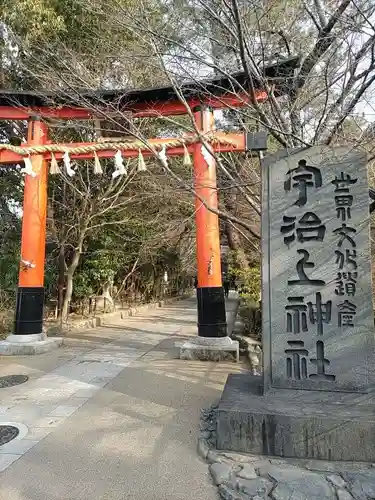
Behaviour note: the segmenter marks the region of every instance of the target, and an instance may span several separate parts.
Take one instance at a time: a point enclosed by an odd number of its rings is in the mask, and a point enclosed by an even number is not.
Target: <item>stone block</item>
[[[248,480],[257,478],[257,475],[253,466],[249,464],[245,464],[237,474],[237,476],[244,479],[248,479]]]
[[[23,455],[33,447],[40,442],[37,440],[13,440],[5,444],[0,447],[0,455],[5,455],[9,454],[14,455]]]
[[[267,149],[267,135],[265,132],[261,131],[260,132],[252,133],[247,133],[246,136],[246,151],[266,151]]]
[[[333,488],[328,484],[324,478],[317,478],[311,479],[303,479],[302,480],[289,483],[279,483],[273,491],[272,496],[274,500],[302,500],[306,499],[313,500],[336,500],[336,496]]]
[[[249,480],[247,479],[240,479],[242,478],[237,479],[237,486],[239,490],[252,498],[256,495],[267,495],[271,490],[273,486],[272,482],[264,478],[258,478]]]
[[[2,472],[13,463],[20,458],[21,455],[17,454],[3,454],[5,455],[0,455],[0,472]]]
[[[346,483],[342,477],[336,474],[337,475],[331,475],[327,476],[327,480],[335,486],[339,488],[344,488],[346,487]]]
[[[220,496],[223,500],[248,500],[240,493],[235,492],[232,488],[226,485],[222,484],[218,488]]]
[[[0,341],[0,356],[18,356],[42,354],[54,350],[63,345],[63,338],[55,337],[49,338],[44,334],[39,334],[37,335],[10,335],[4,341]]]
[[[231,472],[231,468],[230,465],[223,463],[213,463],[210,467],[210,472],[215,485],[219,485],[228,481],[230,477]]]
[[[206,439],[200,438],[198,441],[198,452],[199,456],[205,460],[210,450],[209,444],[208,443]]]
[[[343,474],[350,486],[351,491],[356,500],[366,500],[375,498],[375,477],[373,473],[369,472],[370,473],[347,473]]]
[[[233,340],[229,337],[213,338],[197,337],[183,344],[180,350],[180,359],[189,360],[219,361],[231,359],[238,362],[239,360],[239,342]]]
[[[78,410],[79,406],[78,406],[59,405],[50,413],[49,414],[50,416],[59,417],[67,417],[72,415]]]
[[[263,381],[261,377],[256,377],[245,374],[229,375],[218,409],[217,424],[217,449],[264,455],[327,460],[369,462],[375,462],[375,397],[371,394],[367,394],[276,389],[263,392]]]
[[[337,492],[337,496],[338,500],[353,500],[353,496],[346,490],[338,489]]]

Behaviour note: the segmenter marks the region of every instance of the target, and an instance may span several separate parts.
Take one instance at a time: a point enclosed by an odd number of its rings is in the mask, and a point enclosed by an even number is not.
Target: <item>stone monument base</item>
[[[63,344],[63,338],[58,337],[48,338],[44,332],[40,334],[24,335],[9,335],[4,341],[0,341],[0,356],[14,356],[31,355],[42,354],[53,350],[59,347]]]
[[[196,360],[219,361],[230,359],[232,359],[238,362],[239,360],[239,341],[234,341],[229,337],[210,338],[206,337],[197,337],[183,344],[180,350],[180,359],[189,360]]]
[[[218,409],[217,426],[217,449],[274,456],[344,461],[362,461],[375,462],[375,392],[366,394],[278,389],[271,389],[263,395],[263,378],[244,374],[229,375]]]

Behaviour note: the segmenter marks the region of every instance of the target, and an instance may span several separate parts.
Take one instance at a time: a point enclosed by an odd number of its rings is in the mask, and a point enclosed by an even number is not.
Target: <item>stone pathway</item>
[[[0,377],[8,375],[28,375],[29,381],[13,387],[0,388],[0,425],[15,425],[19,430],[18,438],[0,447],[0,500],[140,500],[217,500],[220,495],[225,500],[366,500],[375,499],[375,468],[365,463],[336,463],[313,460],[287,460],[215,451],[215,410],[200,411],[219,399],[228,373],[244,371],[246,367],[233,363],[209,363],[177,360],[181,344],[196,333],[196,313],[194,300],[187,300],[164,308],[145,312],[137,316],[115,321],[99,329],[71,333],[64,347],[52,353],[20,358],[0,358]],[[202,417],[198,431],[200,412]]]
[[[317,460],[275,459],[266,457],[219,451],[214,449],[215,439],[215,432],[216,407],[202,411],[198,449],[200,455],[210,463],[209,468],[213,482],[217,485],[220,496],[225,500],[268,500],[368,500],[375,499],[375,464],[367,463],[341,462],[330,462]]]
[[[0,359],[0,376],[26,374],[30,380],[20,385],[0,389],[0,425],[9,424],[17,426],[20,432],[16,439],[0,447],[0,500],[93,500],[97,499],[200,500],[216,500],[217,492],[210,479],[206,465],[197,455],[196,446],[200,408],[207,406],[219,398],[228,373],[241,371],[243,367],[235,363],[207,363],[179,360],[179,347],[190,337],[196,335],[196,305],[194,300],[185,300],[161,309],[149,310],[139,315],[114,322],[99,329],[69,334],[65,346],[54,352],[36,356]]]

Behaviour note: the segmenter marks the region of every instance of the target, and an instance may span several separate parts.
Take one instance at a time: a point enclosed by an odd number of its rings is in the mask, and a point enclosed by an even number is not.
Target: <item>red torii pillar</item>
[[[224,291],[222,286],[220,241],[219,220],[218,215],[207,208],[218,209],[218,203],[215,160],[205,146],[198,142],[194,147],[193,159],[194,167],[194,185],[197,196],[195,200],[196,216],[196,237],[197,271],[198,335],[202,337],[226,337],[227,330]],[[200,106],[194,109],[194,117],[197,128],[204,134],[214,130],[214,118],[212,110],[206,106]]]
[[[21,255],[14,330],[14,336],[20,336],[41,335],[43,326],[44,284],[44,274],[46,235],[47,196],[47,163],[42,155],[32,155],[31,160],[35,176],[25,175],[23,210]],[[29,122],[28,129],[28,145],[41,145],[47,143],[47,126],[37,117],[32,117]],[[28,337],[29,342],[34,337]]]

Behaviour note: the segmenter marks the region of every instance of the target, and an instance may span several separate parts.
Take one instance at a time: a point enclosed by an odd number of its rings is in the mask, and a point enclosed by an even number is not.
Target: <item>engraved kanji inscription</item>
[[[320,188],[322,185],[322,176],[319,168],[307,165],[306,160],[299,160],[297,168],[288,170],[287,174],[287,178],[284,183],[284,191],[291,191],[292,188],[298,188],[299,192],[298,200],[293,204],[302,207],[307,203],[307,188]]]
[[[324,303],[323,304],[321,293],[317,292],[315,296],[316,298],[315,303],[310,301],[305,304],[304,297],[298,296],[288,297],[288,303],[285,307],[287,324],[287,333],[300,334],[308,331],[308,321],[313,325],[317,325],[317,335],[323,335],[323,323],[328,324],[331,322],[332,304],[331,299]]]
[[[368,164],[365,152],[350,145],[337,143],[281,151],[263,161],[261,226],[262,240],[262,300],[264,311],[262,322],[264,341],[264,373],[265,389],[271,395],[281,388],[298,399],[304,391],[311,391],[317,402],[320,398],[315,391],[322,391],[323,399],[334,400],[329,394],[341,391],[354,394],[364,393],[375,384],[375,375],[371,369],[375,352],[375,332],[371,288],[371,250],[369,242],[371,217],[368,207]]]
[[[297,334],[308,331],[307,320],[307,307],[304,303],[304,297],[297,296],[299,297],[288,297],[289,304],[284,307],[287,313],[287,332]]]
[[[315,213],[311,212],[307,212],[298,220],[298,225],[296,228],[296,217],[283,216],[283,224],[280,230],[283,235],[284,233],[284,242],[288,245],[297,239],[301,243],[308,241],[323,241],[325,235],[326,227]]]
[[[338,264],[340,270],[347,266],[353,269],[357,269],[357,264],[356,260],[357,256],[356,250],[352,250],[346,249],[344,253],[341,251],[337,250],[335,251],[336,259],[336,264]]]
[[[323,335],[323,323],[329,324],[331,320],[332,302],[333,301],[329,300],[325,303],[322,302],[321,292],[316,292],[316,303],[308,302],[309,318],[310,322],[317,325],[317,335]]]
[[[287,378],[296,380],[307,379],[307,362],[308,350],[305,349],[303,341],[288,341],[289,348],[284,351],[287,355],[286,362],[286,372]]]
[[[350,175],[348,174],[344,175],[342,171],[340,177],[336,176],[335,175],[335,179],[331,183],[335,185],[335,189],[334,192],[343,192],[348,193],[349,191],[350,186],[357,183],[357,178],[352,179]]]
[[[343,194],[335,196],[335,201],[337,217],[343,221],[346,221],[347,219],[351,219],[351,207],[353,203],[353,196],[348,194]]]
[[[316,342],[316,358],[311,358],[310,361],[312,364],[316,366],[316,373],[310,374],[309,378],[314,380],[318,380],[335,381],[336,378],[335,375],[329,374],[326,373],[326,367],[330,365],[330,361],[325,358],[324,347],[324,342],[320,340]]]
[[[296,217],[283,216],[283,222],[284,224],[282,225],[280,230],[282,234],[285,234],[284,239],[284,243],[288,245],[293,242],[296,238],[295,234],[295,230],[296,224],[295,225]]]
[[[354,296],[356,291],[357,276],[357,272],[337,272],[336,285],[335,294],[341,296],[346,295],[350,296]]]
[[[354,327],[354,318],[356,314],[356,310],[357,306],[353,303],[347,300],[346,300],[342,303],[338,304],[337,309],[338,307],[338,326],[345,326]]]
[[[297,262],[296,269],[299,280],[288,280],[288,285],[306,285],[321,286],[325,285],[325,281],[316,279],[310,279],[306,274],[305,269],[311,269],[315,267],[314,263],[308,260],[310,256],[308,251],[304,249],[298,249],[297,252],[299,254],[303,257]]]
[[[349,242],[352,246],[354,249],[356,246],[356,244],[354,240],[351,235],[355,234],[356,233],[356,229],[349,227],[344,223],[343,222],[341,227],[334,230],[333,229],[333,233],[337,234],[341,237],[340,238],[337,244],[338,247],[341,247],[345,241]]]

